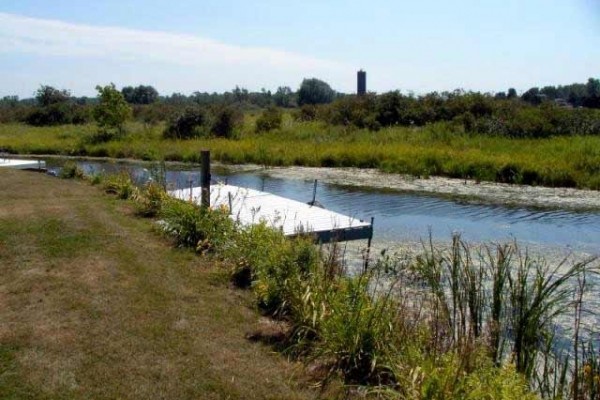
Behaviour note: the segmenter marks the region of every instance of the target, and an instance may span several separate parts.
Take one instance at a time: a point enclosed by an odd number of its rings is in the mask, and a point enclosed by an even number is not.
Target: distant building
[[[357,73],[357,94],[360,95],[365,95],[366,93],[366,72],[361,69]]]

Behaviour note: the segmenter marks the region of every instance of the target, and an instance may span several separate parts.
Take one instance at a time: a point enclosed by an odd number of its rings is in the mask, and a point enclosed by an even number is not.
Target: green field
[[[404,173],[419,176],[444,176],[467,179],[536,185],[600,189],[600,136],[565,136],[537,139],[518,139],[486,135],[478,135],[453,132],[449,125],[442,123],[418,127],[395,127],[382,129],[376,132],[339,126],[333,126],[318,122],[297,122],[287,114],[281,129],[261,134],[254,133],[254,116],[246,115],[244,125],[233,139],[210,138],[186,140],[162,139],[163,125],[146,125],[139,123],[128,123],[126,137],[103,143],[95,143],[90,139],[96,130],[95,125],[49,127],[39,128],[18,124],[0,124],[0,150],[19,154],[53,154],[193,162],[198,162],[200,148],[211,149],[213,159],[227,163],[253,163],[272,166],[298,165],[320,167],[346,167],[377,168],[390,173]]]

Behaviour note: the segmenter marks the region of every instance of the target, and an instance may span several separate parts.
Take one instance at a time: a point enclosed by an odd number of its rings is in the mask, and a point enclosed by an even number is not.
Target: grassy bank
[[[421,253],[399,257],[382,255],[362,271],[346,272],[334,249],[324,253],[308,238],[290,239],[263,224],[243,227],[230,220],[227,208],[211,209],[167,197],[158,181],[137,189],[126,175],[85,178],[74,164],[64,167],[60,176],[85,179],[72,182],[19,171],[0,171],[0,179],[6,189],[0,196],[0,250],[2,275],[0,320],[7,329],[0,330],[0,394],[5,398],[309,398],[315,394],[301,390],[297,366],[244,339],[265,343],[311,367],[313,382],[323,382],[321,397],[405,399],[523,399],[596,398],[600,390],[597,381],[600,371],[591,342],[572,335],[574,362],[557,348],[562,338],[555,337],[555,322],[566,316],[575,316],[574,331],[578,332],[585,305],[586,276],[599,270],[593,259],[561,264],[531,257],[514,244],[472,247],[455,236],[448,249],[425,245]],[[267,318],[260,319],[252,309],[259,309]],[[160,217],[162,230],[150,221]],[[228,282],[247,290],[229,289]],[[89,183],[100,185],[107,197]]]
[[[314,394],[306,390],[297,368],[262,345],[249,343],[244,334],[258,324],[250,294],[229,289],[209,262],[186,250],[176,249],[154,232],[150,221],[132,217],[132,205],[102,194],[98,189],[80,181],[63,181],[43,175],[0,169],[0,293],[0,399],[140,399],[144,398],[237,399],[257,398],[286,399],[314,398]]]
[[[564,136],[539,139],[518,139],[485,135],[475,135],[456,132],[447,124],[440,123],[418,128],[400,127],[386,128],[376,132],[328,125],[317,122],[298,122],[287,116],[280,130],[260,134],[254,133],[254,117],[247,115],[243,126],[235,139],[220,139],[166,140],[162,138],[163,125],[152,126],[135,123],[128,125],[129,134],[125,138],[104,143],[93,143],[91,138],[95,129],[92,125],[39,128],[16,124],[0,124],[0,150],[16,153],[80,155],[151,160],[199,161],[199,148],[210,148],[214,159],[227,163],[252,163],[281,166],[290,165],[375,168],[392,173],[404,173],[422,176],[438,175],[460,178],[536,185],[600,189],[600,137],[588,136]]]
[[[165,230],[178,246],[191,248],[201,255],[211,254],[223,260],[234,285],[253,290],[258,308],[273,318],[271,325],[249,336],[255,340],[273,344],[278,349],[313,364],[325,383],[332,377],[340,378],[350,387],[358,386],[378,397],[394,399],[534,399],[536,391],[544,399],[574,398],[595,398],[600,390],[593,379],[600,373],[589,338],[556,336],[555,323],[562,317],[575,316],[574,331],[578,332],[583,311],[586,275],[598,271],[593,258],[576,262],[545,260],[531,257],[514,243],[502,245],[484,245],[475,249],[455,235],[449,248],[426,245],[421,253],[402,257],[382,255],[361,271],[347,271],[336,255],[335,247],[323,253],[309,238],[290,239],[265,225],[241,226],[230,219],[226,208],[210,209],[162,195],[158,184],[152,183],[144,188],[132,188],[130,181],[121,177],[106,177],[103,186],[120,197],[130,197],[141,216],[160,216]],[[575,360],[571,362],[559,343],[572,343]]]

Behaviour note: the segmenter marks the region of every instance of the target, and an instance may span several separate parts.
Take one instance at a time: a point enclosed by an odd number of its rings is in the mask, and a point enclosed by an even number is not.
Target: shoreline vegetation
[[[0,151],[13,154],[80,156],[197,163],[200,149],[209,149],[214,160],[226,164],[256,164],[267,167],[292,166],[377,169],[381,172],[410,175],[417,178],[444,177],[481,182],[490,182],[536,186],[590,189],[600,190],[600,136],[562,136],[534,139],[519,139],[485,135],[457,133],[445,124],[434,124],[423,127],[401,127],[383,128],[374,133],[366,129],[350,129],[328,126],[319,122],[298,122],[287,116],[279,130],[259,134],[253,132],[254,117],[247,116],[238,138],[163,139],[164,124],[153,125],[131,122],[126,125],[127,136],[96,144],[93,139],[97,131],[96,125],[70,125],[47,127],[36,127],[20,124],[0,124]]]
[[[314,245],[310,238],[289,239],[264,225],[241,227],[229,218],[227,210],[205,208],[166,196],[159,179],[141,188],[134,187],[127,175],[86,177],[73,164],[62,169],[62,178],[84,178],[118,199],[115,204],[131,204],[137,216],[161,221],[161,230],[175,247],[191,249],[184,254],[198,254],[198,259],[217,265],[224,277],[235,285],[241,293],[251,292],[257,309],[270,319],[246,336],[249,340],[268,344],[292,359],[306,362],[326,391],[332,381],[345,383],[344,396],[402,399],[470,398],[521,399],[596,398],[600,389],[597,384],[600,368],[596,363],[594,340],[581,330],[585,307],[583,298],[598,267],[595,259],[551,261],[531,257],[514,243],[482,246],[476,250],[455,235],[449,248],[439,249],[425,242],[421,254],[407,258],[383,253],[363,271],[345,271],[337,258],[335,244],[326,251]],[[566,316],[573,320],[573,330],[567,348],[557,346],[556,320]]]
[[[120,90],[113,84],[95,87],[99,94],[95,98],[73,97],[69,91],[42,85],[31,100],[8,95],[0,100],[0,152],[20,154],[49,154],[136,159],[154,161],[199,162],[199,148],[211,149],[213,160],[228,164],[255,164],[272,167],[283,166],[371,168],[388,173],[411,175],[418,178],[443,177],[486,182],[600,190],[600,80],[591,78],[585,83],[529,89],[519,96],[514,88],[496,94],[463,91],[433,92],[417,96],[396,91],[379,94],[350,95],[336,92],[325,81],[305,78],[296,92],[282,86],[274,93],[265,90],[254,93],[239,87],[230,92],[212,94],[196,92],[189,96],[178,93],[163,97],[151,86],[125,87]]]
[[[224,173],[257,173],[267,175],[274,178],[302,180],[317,180],[322,183],[352,188],[363,188],[367,190],[377,190],[429,194],[466,202],[541,209],[561,209],[584,212],[600,210],[600,198],[597,191],[571,188],[536,186],[490,182],[480,182],[455,178],[434,177],[422,178],[406,175],[382,172],[376,169],[370,169],[346,167],[301,167],[297,166],[281,167],[269,167],[253,164],[225,164],[218,162],[212,162],[213,168]],[[14,154],[0,153],[0,156],[11,158],[25,157],[34,159],[55,160],[59,164],[82,161],[109,163],[120,163],[136,165],[144,165],[155,168],[158,162],[128,158],[116,159],[105,157],[70,156],[43,154]],[[184,169],[199,168],[199,164],[174,161],[164,163],[167,168]]]

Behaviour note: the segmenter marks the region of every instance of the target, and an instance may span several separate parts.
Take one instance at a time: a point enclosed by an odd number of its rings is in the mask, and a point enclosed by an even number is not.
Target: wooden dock
[[[11,168],[16,169],[39,170],[44,169],[46,165],[45,161],[39,160],[26,160],[20,159],[4,158],[0,157],[0,167]]]
[[[345,241],[365,239],[371,239],[373,231],[372,224],[349,216],[269,193],[231,185],[213,185],[210,189],[210,207],[227,207],[230,211],[231,218],[239,222],[243,225],[256,224],[264,221],[268,225],[276,229],[280,229],[286,236],[295,236],[308,233],[314,235],[315,239],[324,243],[332,241]],[[169,192],[171,195],[179,199],[201,203],[201,186]]]

